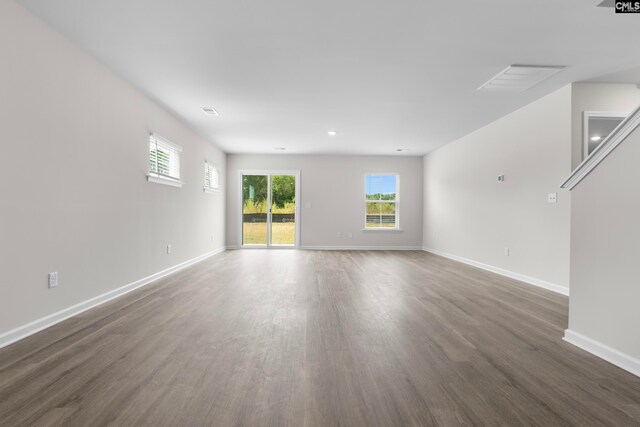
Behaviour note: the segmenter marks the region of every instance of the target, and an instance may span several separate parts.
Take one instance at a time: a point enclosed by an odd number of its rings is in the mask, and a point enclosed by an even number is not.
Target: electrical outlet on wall
[[[548,203],[557,203],[557,193],[548,193]]]
[[[167,247],[167,254],[171,254],[171,251],[172,249],[170,244],[168,244]]]
[[[48,274],[48,287],[50,288],[54,288],[58,286],[58,272],[53,272]]]
[[[510,255],[510,251],[509,247],[504,247],[504,254],[505,256],[509,256]]]

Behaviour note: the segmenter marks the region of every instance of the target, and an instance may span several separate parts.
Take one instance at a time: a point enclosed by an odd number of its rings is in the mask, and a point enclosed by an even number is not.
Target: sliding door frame
[[[300,247],[300,186],[300,170],[263,170],[243,169],[239,171],[239,187],[237,191],[239,192],[239,217],[240,215],[239,230],[240,248],[265,249],[291,249]],[[268,207],[267,218],[267,245],[244,245],[243,224],[243,179],[243,175],[258,175],[267,176],[268,186],[267,202]],[[272,217],[271,208],[272,204],[271,177],[275,175],[280,175],[295,176],[295,244],[291,246],[276,245],[272,245],[271,241],[272,225]]]

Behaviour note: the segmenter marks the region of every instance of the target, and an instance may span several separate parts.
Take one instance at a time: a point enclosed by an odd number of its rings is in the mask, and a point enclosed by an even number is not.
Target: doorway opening
[[[583,111],[583,147],[582,160],[586,159],[609,135],[627,116],[627,113],[611,112]]]

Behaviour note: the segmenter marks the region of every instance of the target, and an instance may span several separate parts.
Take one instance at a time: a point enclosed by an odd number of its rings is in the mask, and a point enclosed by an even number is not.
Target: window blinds
[[[215,191],[219,190],[219,173],[218,169],[212,166],[212,165],[205,161],[205,176],[204,191]]]
[[[181,147],[155,134],[150,134],[149,157],[149,167],[150,175],[180,181],[180,157]]]

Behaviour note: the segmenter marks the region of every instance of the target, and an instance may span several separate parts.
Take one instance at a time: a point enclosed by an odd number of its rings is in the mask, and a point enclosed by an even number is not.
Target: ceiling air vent
[[[214,108],[210,107],[201,107],[202,110],[206,115],[219,116],[219,114]]]
[[[519,92],[524,91],[549,78],[563,69],[563,66],[542,66],[520,65],[511,65],[502,71],[478,88],[478,90],[487,90],[510,91]]]

